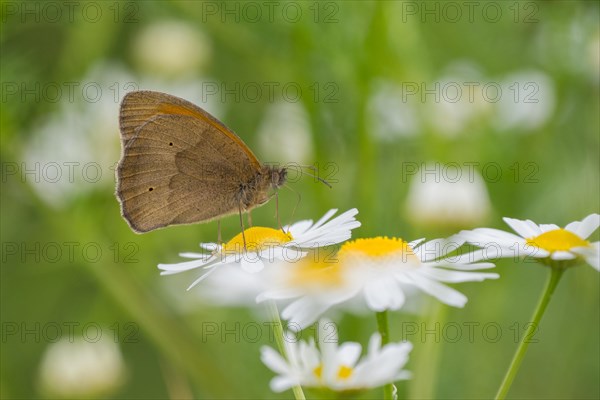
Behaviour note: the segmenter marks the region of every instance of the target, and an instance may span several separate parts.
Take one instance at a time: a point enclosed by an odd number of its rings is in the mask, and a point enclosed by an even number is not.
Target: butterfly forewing
[[[136,136],[136,130],[150,120],[158,116],[171,115],[191,116],[212,126],[226,136],[239,145],[247,155],[254,167],[258,170],[261,166],[261,164],[253,153],[243,142],[238,136],[217,119],[201,108],[181,98],[160,92],[148,91],[137,91],[126,94],[121,104],[119,120],[123,149],[125,148],[129,141]]]
[[[196,106],[175,97],[155,92],[147,92],[143,98],[138,98],[135,91],[123,101],[120,119],[124,151],[117,172],[118,178],[117,191],[123,215],[135,231],[145,232],[169,225],[206,221],[227,214],[238,212],[240,186],[252,180],[258,172],[261,164],[239,138],[218,121]],[[172,113],[157,112],[157,110],[168,111]],[[144,97],[151,95],[149,100]]]

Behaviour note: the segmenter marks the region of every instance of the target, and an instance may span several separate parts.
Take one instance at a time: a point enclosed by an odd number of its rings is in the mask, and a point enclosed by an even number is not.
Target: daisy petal
[[[260,350],[261,354],[261,361],[269,368],[275,372],[281,374],[287,374],[290,370],[286,361],[279,353],[272,348],[268,346],[262,346]]]
[[[590,246],[586,247],[580,247],[571,249],[572,252],[579,255],[583,257],[588,264],[600,272],[600,242],[593,242]]]
[[[409,371],[403,371],[405,370],[401,371],[400,372],[400,373],[395,376],[394,381],[401,380],[407,380],[412,379],[413,374]]]
[[[355,374],[361,378],[358,383],[367,386],[380,386],[385,384],[394,380],[399,376],[407,376],[400,370],[408,360],[408,354],[413,346],[408,343],[390,343],[380,350],[378,349],[374,352],[370,351],[366,358],[358,364],[355,370]]]
[[[213,272],[217,270],[217,268],[213,268],[211,269],[210,269],[205,273],[195,280],[187,289],[188,291],[201,282],[210,276]]]
[[[453,237],[445,239],[435,239],[428,241],[414,249],[415,254],[424,262],[432,261],[455,251],[463,245],[465,241],[465,239],[457,235]]]
[[[469,243],[481,247],[489,242],[504,247],[509,247],[515,244],[524,242],[523,238],[515,234],[496,229],[488,228],[479,228],[469,231],[461,231],[457,236]]]
[[[337,209],[331,209],[325,213],[313,226],[312,229],[317,229],[333,216],[339,210]]]
[[[277,393],[282,392],[296,385],[298,385],[298,381],[294,380],[291,380],[290,377],[286,376],[277,376],[272,379],[270,383],[270,387],[272,391]]]
[[[488,279],[495,279],[499,278],[499,275],[495,273],[485,273],[469,272],[455,271],[437,268],[425,268],[421,269],[423,274],[438,281],[450,283],[464,282],[481,281]]]
[[[396,282],[386,279],[381,279],[376,281],[368,283],[365,287],[364,290],[366,302],[370,309],[380,312],[388,309],[393,310],[399,309],[404,303],[405,299],[403,293]]]
[[[264,269],[264,264],[260,257],[255,253],[245,253],[241,258],[240,265],[243,270],[250,273],[256,273]]]
[[[559,226],[558,226],[554,224],[540,224],[539,226],[542,232],[544,233],[546,232],[555,230],[560,229]]]
[[[535,237],[542,233],[541,229],[533,221],[529,220],[520,220],[506,217],[502,219],[516,232],[524,238],[528,238]]]
[[[281,300],[293,298],[301,296],[305,292],[298,288],[293,289],[287,288],[283,288],[281,289],[275,289],[266,291],[259,294],[256,298],[256,302],[259,303],[270,299],[275,300]]]
[[[211,254],[203,253],[187,252],[183,252],[185,253],[179,253],[179,255],[180,257],[197,259],[203,259],[211,257]]]
[[[581,221],[572,222],[565,227],[566,230],[570,231],[578,236],[583,239],[587,239],[600,225],[600,214],[591,214],[585,218]]]
[[[304,233],[312,226],[313,222],[314,221],[309,219],[307,220],[302,220],[294,223],[290,225],[283,226],[283,230],[292,234],[293,237],[300,235]]]
[[[338,360],[343,364],[349,366],[354,366],[359,358],[361,354],[362,348],[359,343],[351,342],[346,342],[338,347]]]
[[[221,247],[219,244],[211,242],[206,242],[208,243],[200,243],[200,245],[199,246],[204,249],[212,252],[213,251],[220,251]]]
[[[379,351],[381,347],[382,339],[380,334],[378,333],[374,333],[371,337],[369,341],[368,348],[368,354],[372,356],[379,352]]]
[[[161,274],[177,273],[205,266],[214,260],[215,261],[217,260],[211,257],[210,259],[206,260],[201,259],[179,263],[173,264],[158,264],[158,268],[163,271]]]
[[[351,235],[350,231],[360,226],[360,222],[353,217],[358,213],[358,209],[351,209],[334,218],[329,220],[337,211],[335,208],[327,212],[320,220],[300,234],[294,234],[294,243],[288,243],[288,247],[294,245],[301,248],[311,248],[329,246],[349,239]]]
[[[414,249],[418,246],[424,241],[427,239],[423,238],[420,238],[415,240],[414,240],[408,243],[410,247]]]
[[[411,278],[416,286],[417,286],[425,292],[436,298],[446,304],[456,307],[463,308],[467,301],[467,297],[461,293],[449,287],[427,278],[416,274],[411,276]]]
[[[558,260],[571,260],[576,258],[576,256],[570,252],[568,251],[555,251],[550,254],[551,259]]]
[[[322,313],[326,311],[328,306],[324,306],[311,297],[305,296],[289,304],[281,313],[282,318],[288,321],[288,329],[295,331],[299,331],[314,323]]]
[[[472,263],[468,264],[464,263],[453,263],[450,265],[453,270],[470,271],[482,269],[487,269],[494,268],[496,264],[489,262],[480,262],[478,263]],[[429,263],[425,266],[430,267],[447,267],[449,263],[442,262],[437,263]]]

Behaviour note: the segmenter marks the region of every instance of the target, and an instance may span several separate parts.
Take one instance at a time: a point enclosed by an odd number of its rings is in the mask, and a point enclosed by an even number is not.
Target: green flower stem
[[[382,339],[382,346],[383,346],[389,343],[389,331],[388,320],[387,309],[386,311],[378,312],[376,314],[378,329]]]
[[[504,399],[508,392],[523,360],[530,342],[531,337],[535,332],[559,281],[565,269],[556,266],[551,268],[551,274],[533,315],[532,320],[527,329],[519,345],[496,396],[496,399]]]
[[[387,310],[380,312],[376,312],[376,316],[378,328],[382,341],[382,347],[389,343],[389,335],[388,314]],[[394,397],[394,387],[392,382],[384,386],[384,400],[392,400]]]
[[[271,315],[271,319],[274,323],[275,337],[279,351],[287,360],[288,358],[284,341],[284,333],[283,328],[277,307],[274,301],[270,301],[266,304],[268,304],[269,311]],[[302,389],[300,385],[292,386],[292,390],[294,394],[294,398],[297,400],[305,400],[305,396]]]

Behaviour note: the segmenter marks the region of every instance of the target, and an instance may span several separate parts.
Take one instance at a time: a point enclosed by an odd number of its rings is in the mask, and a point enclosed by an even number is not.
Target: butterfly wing
[[[205,221],[238,211],[240,185],[251,181],[256,175],[261,164],[240,139],[217,120],[201,109],[180,99],[165,95],[182,103],[137,101],[133,104],[128,102],[122,109],[121,122],[124,151],[117,170],[117,195],[120,201],[123,215],[135,232],[144,232],[174,224],[184,224]]]
[[[126,94],[121,104],[119,120],[122,144],[124,149],[129,141],[136,136],[136,130],[150,120],[158,116],[169,115],[185,115],[194,117],[209,124],[243,148],[244,152],[251,163],[257,170],[261,168],[261,163],[252,152],[238,136],[217,119],[201,108],[181,98],[160,92],[150,91],[136,91]]]

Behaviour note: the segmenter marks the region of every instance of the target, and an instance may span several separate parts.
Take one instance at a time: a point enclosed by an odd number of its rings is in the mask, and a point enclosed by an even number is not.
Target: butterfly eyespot
[[[151,187],[147,190],[149,191],[153,191],[155,189]]]
[[[169,146],[173,146],[173,143],[171,142],[170,141]]]

